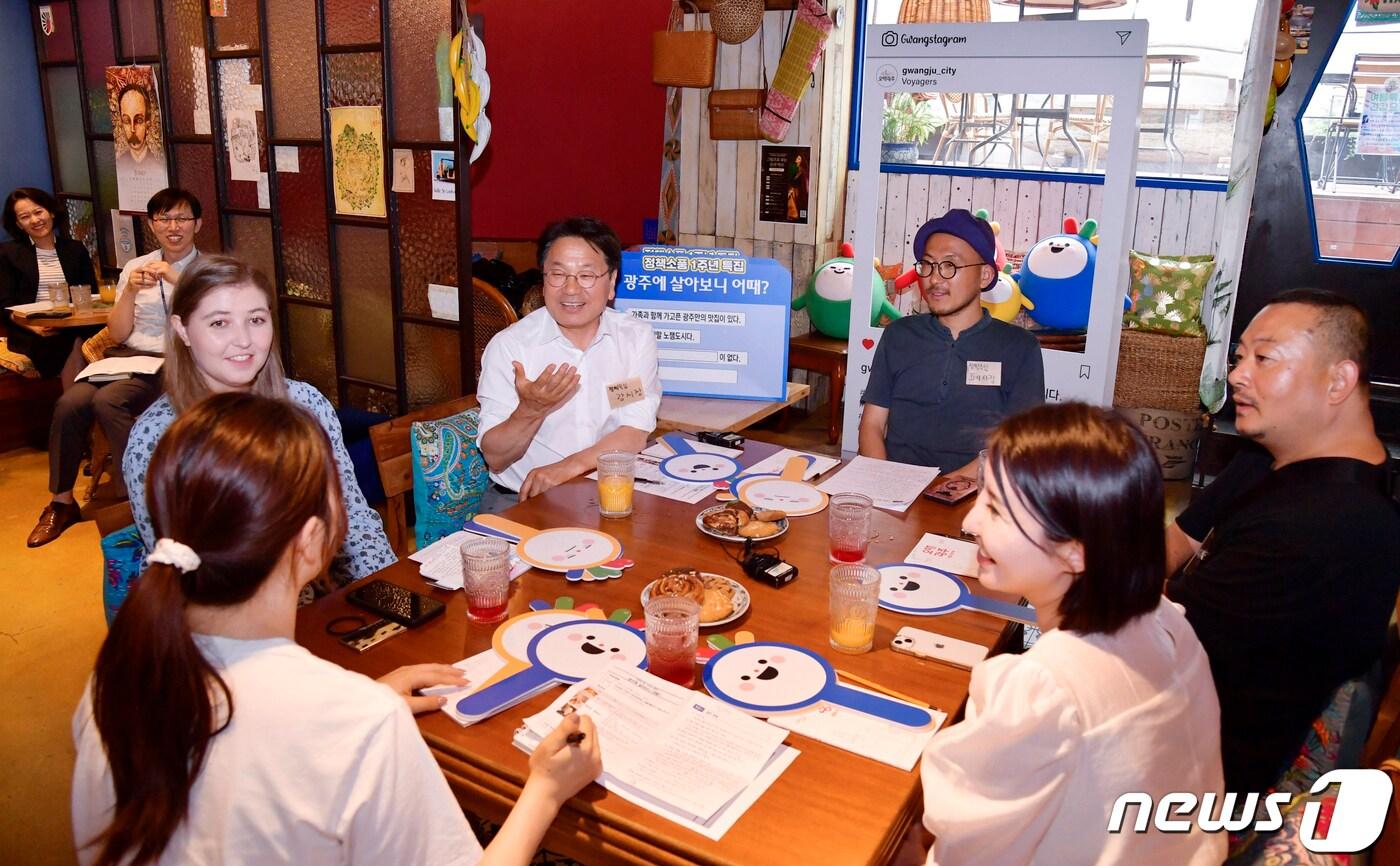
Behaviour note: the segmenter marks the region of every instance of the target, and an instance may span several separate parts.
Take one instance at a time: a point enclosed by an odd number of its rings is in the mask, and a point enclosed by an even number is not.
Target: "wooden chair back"
[[[487,344],[494,335],[517,321],[520,317],[507,299],[493,286],[477,278],[473,278],[472,287],[474,358],[475,381],[479,381],[481,373],[481,358]]]
[[[409,550],[405,495],[411,493],[413,485],[413,473],[410,435],[413,422],[436,420],[456,414],[479,405],[475,394],[428,406],[369,428],[370,440],[386,498],[387,509],[386,534],[395,553],[403,557]]]

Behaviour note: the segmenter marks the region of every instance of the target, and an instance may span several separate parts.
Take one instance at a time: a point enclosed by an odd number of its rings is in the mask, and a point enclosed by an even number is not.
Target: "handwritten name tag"
[[[645,398],[645,390],[639,377],[633,377],[624,381],[608,384],[607,391],[610,409],[615,410],[640,401]]]
[[[966,384],[970,386],[988,386],[999,387],[1001,383],[1001,362],[989,361],[967,361],[967,367]]]

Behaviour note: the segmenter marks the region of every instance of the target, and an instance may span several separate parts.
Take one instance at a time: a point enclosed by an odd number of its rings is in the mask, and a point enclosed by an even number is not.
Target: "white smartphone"
[[[901,627],[891,642],[891,650],[923,658],[943,662],[959,668],[970,669],[988,655],[988,648],[974,643],[911,627]]]

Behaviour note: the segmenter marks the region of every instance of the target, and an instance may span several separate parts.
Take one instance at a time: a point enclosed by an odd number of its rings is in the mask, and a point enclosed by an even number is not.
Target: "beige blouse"
[[[1180,608],[1164,598],[1154,612],[1137,617],[1112,635],[1086,635],[1061,629],[1046,632],[1027,654],[994,657],[973,669],[966,719],[934,736],[923,755],[924,824],[937,838],[927,860],[930,866],[1045,864],[1179,864],[1187,866],[1222,863],[1228,850],[1225,833],[1205,834],[1194,825],[1189,833],[1131,832],[1137,809],[1128,808],[1123,833],[1110,834],[1106,829],[1115,800],[1125,792],[1148,792],[1155,802],[1170,791],[1223,794],[1219,707],[1206,654]]]

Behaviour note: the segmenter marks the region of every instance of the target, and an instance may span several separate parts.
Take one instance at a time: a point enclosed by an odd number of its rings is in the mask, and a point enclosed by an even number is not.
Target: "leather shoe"
[[[81,510],[76,503],[64,503],[51,501],[43,510],[35,527],[27,539],[28,548],[35,548],[46,544],[56,539],[70,526],[81,521]]]

